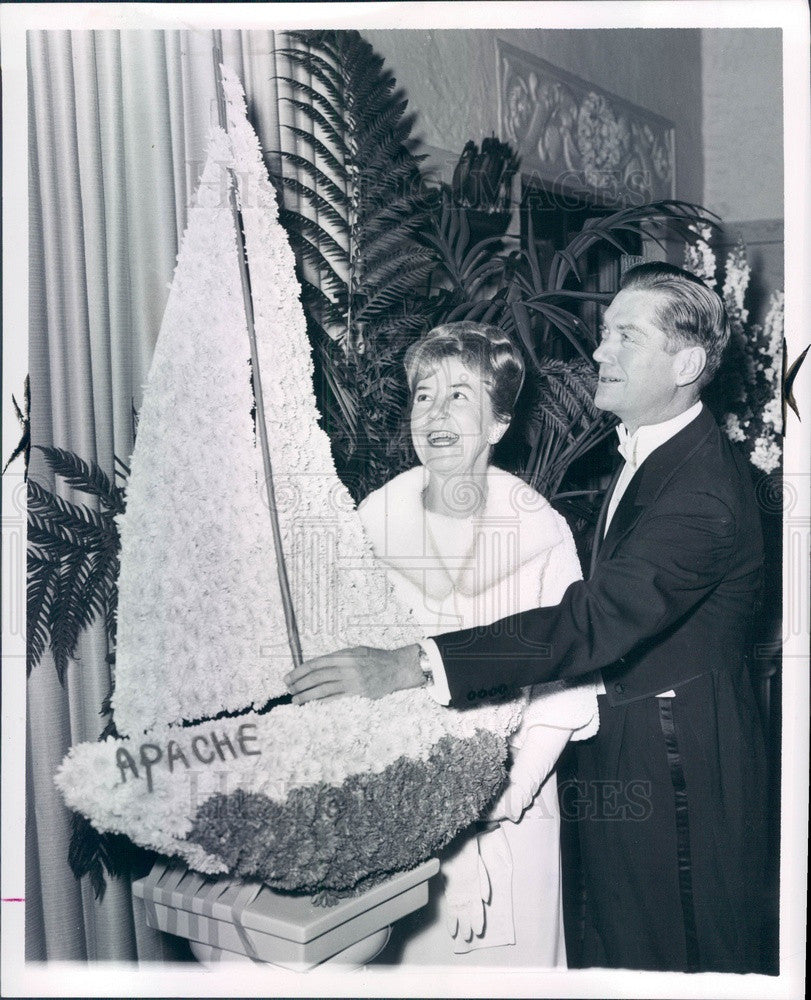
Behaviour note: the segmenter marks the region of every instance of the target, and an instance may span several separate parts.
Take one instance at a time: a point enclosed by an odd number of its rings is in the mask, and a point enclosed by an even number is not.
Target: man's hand
[[[283,678],[293,696],[293,702],[299,704],[313,700],[346,695],[358,695],[376,699],[400,689],[419,687],[424,682],[419,660],[420,645],[415,644],[393,650],[385,650],[368,647],[358,647],[342,650],[307,661]]]

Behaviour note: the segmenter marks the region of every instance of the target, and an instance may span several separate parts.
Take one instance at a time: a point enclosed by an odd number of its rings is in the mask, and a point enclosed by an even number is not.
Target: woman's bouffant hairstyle
[[[412,394],[420,376],[433,369],[444,359],[457,357],[467,366],[479,372],[485,381],[495,417],[501,422],[509,423],[512,418],[515,404],[524,380],[524,363],[520,352],[505,333],[493,325],[465,320],[442,324],[428,331],[421,339],[410,346],[405,354],[404,363],[409,389]]]
[[[676,266],[663,262],[648,262],[629,269],[620,281],[623,290],[651,290],[661,293],[660,304],[656,311],[661,330],[666,334],[670,347],[674,352],[691,345],[701,346],[705,350],[706,364],[701,380],[702,385],[710,381],[720,366],[723,354],[730,338],[730,327],[724,304],[720,296],[696,276]]]

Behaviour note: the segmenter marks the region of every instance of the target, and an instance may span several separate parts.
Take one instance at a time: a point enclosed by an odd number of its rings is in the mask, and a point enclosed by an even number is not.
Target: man
[[[619,416],[623,465],[610,490],[598,527],[590,578],[570,585],[559,605],[532,610],[488,627],[443,635],[420,645],[389,652],[362,648],[319,658],[293,671],[287,680],[297,702],[346,692],[378,697],[392,690],[429,683],[447,687],[453,705],[474,703],[499,691],[601,670],[606,692],[600,695],[600,732],[579,750],[577,809],[587,906],[586,964],[659,970],[744,972],[760,970],[765,856],[765,753],[757,708],[745,663],[746,635],[759,589],[763,553],[759,519],[747,468],[700,402],[700,392],[717,370],[730,331],[721,299],[694,276],[667,264],[649,263],[630,270],[605,314],[601,342],[593,356],[601,368],[594,404]]]

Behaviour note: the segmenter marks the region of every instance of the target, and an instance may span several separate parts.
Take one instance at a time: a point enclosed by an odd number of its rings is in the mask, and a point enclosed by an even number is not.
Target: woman
[[[411,397],[410,430],[420,465],[400,475],[365,499],[359,509],[364,526],[402,601],[411,608],[427,635],[488,623],[533,606],[557,603],[568,585],[582,575],[568,524],[540,495],[517,478],[491,465],[491,451],[507,430],[523,379],[523,360],[509,339],[494,326],[465,321],[438,326],[409,349],[405,362]],[[411,964],[565,966],[556,781],[549,776],[567,740],[587,738],[597,730],[596,684],[555,684],[531,689],[521,727],[512,740],[512,766],[507,783],[487,822],[473,832],[465,831],[441,856],[444,879],[434,880],[429,905],[398,924],[388,960]]]

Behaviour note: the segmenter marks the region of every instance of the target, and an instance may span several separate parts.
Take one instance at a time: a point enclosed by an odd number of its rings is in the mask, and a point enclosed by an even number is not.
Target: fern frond
[[[433,255],[416,244],[408,245],[400,244],[399,248],[387,256],[376,255],[364,265],[364,280],[368,288],[376,288],[394,278],[402,271],[407,275],[411,270],[426,264],[433,267]]]
[[[302,172],[323,188],[323,196],[328,196],[336,206],[347,207],[350,201],[344,190],[314,164],[306,158],[288,151],[282,151],[281,155],[289,162],[294,164]]]
[[[52,471],[64,479],[68,484],[81,491],[98,497],[104,506],[118,513],[123,512],[123,506],[118,492],[104,472],[96,462],[88,463],[74,454],[63,449],[45,446],[33,446],[40,450]]]
[[[55,666],[60,684],[64,686],[65,675],[69,660],[74,656],[80,628],[77,612],[75,596],[76,577],[83,562],[80,555],[73,553],[61,561],[58,574],[51,626],[51,644]]]
[[[344,79],[346,75],[343,66],[346,55],[347,40],[340,36],[348,36],[351,32],[338,32],[330,30],[318,29],[314,30],[291,31],[285,32],[286,37],[296,41],[308,51],[316,48],[320,53],[325,53],[336,67],[340,66]]]
[[[341,232],[345,233],[349,232],[349,226],[344,216],[338,211],[324,198],[307,185],[295,178],[283,177],[279,179],[283,185],[307,201]]]
[[[114,563],[110,565],[115,578],[111,582],[108,576],[106,583],[108,587],[107,596],[104,612],[105,627],[108,638],[109,646],[114,649],[116,644],[117,630],[117,614],[118,596],[117,579],[119,568],[118,559]]]
[[[311,146],[324,163],[328,165],[337,176],[344,178],[346,172],[344,163],[339,160],[328,147],[315,136],[305,130],[293,125],[282,123],[281,127],[287,130],[298,137],[304,145]],[[284,150],[275,150],[271,153],[282,156]]]
[[[300,49],[288,47],[277,50],[277,54],[290,59],[312,76],[319,80],[327,91],[339,105],[343,102],[343,78],[340,68],[311,49]]]
[[[337,155],[345,160],[349,159],[350,151],[346,143],[345,137],[336,129],[328,119],[311,104],[292,97],[280,96],[279,100],[291,105],[303,115],[322,129],[323,133],[332,144]]]
[[[277,76],[273,78],[284,83],[295,93],[300,97],[292,99],[297,100],[303,95],[314,105],[318,106],[329,124],[331,135],[341,135],[344,127],[344,123],[340,111],[336,109],[328,98],[310,85],[294,78],[283,76]],[[279,101],[287,99],[285,95],[279,95]]]
[[[375,228],[373,232],[367,227],[359,236],[357,242],[358,248],[366,260],[383,259],[400,250],[406,245],[414,245],[413,234],[419,227],[419,220],[415,220],[413,225],[409,224],[396,227],[391,226]],[[429,251],[435,256],[435,251],[429,247]]]
[[[50,618],[57,586],[59,561],[41,557],[29,550],[27,558],[27,589],[26,612],[27,634],[27,675],[38,665],[47,646],[50,635]]]
[[[335,270],[316,244],[307,239],[304,234],[294,229],[289,229],[288,236],[292,247],[297,256],[312,266],[317,272],[323,285],[337,295],[345,292],[346,282]]]
[[[284,209],[279,212],[279,219],[281,223],[288,232],[294,230],[299,233],[304,233],[320,247],[325,255],[340,261],[345,262],[348,255],[348,250],[340,244],[316,221],[297,212]]]
[[[365,147],[373,145],[377,146],[380,142],[397,133],[397,128],[404,128],[401,119],[407,107],[407,100],[402,99],[387,104],[375,111],[374,118],[371,117],[372,108],[367,105],[365,114],[360,123],[358,142],[358,158],[360,162]],[[398,136],[399,142],[403,140]]]
[[[28,479],[28,520],[35,533],[51,534],[73,544],[91,548],[104,547],[119,536],[110,514],[103,515],[81,504],[72,504],[46,490],[34,480]],[[43,537],[41,544],[47,544],[47,539]]]
[[[344,327],[346,322],[346,306],[341,304],[341,299],[334,301],[327,296],[322,290],[301,276],[299,280],[302,287],[302,301],[310,316],[320,327]]]
[[[375,291],[368,297],[356,314],[356,319],[359,321],[382,310],[390,307],[395,303],[406,293],[422,282],[431,270],[433,265],[429,259],[415,264],[408,270]]]
[[[405,145],[408,141],[411,130],[411,124],[400,124],[393,128],[390,134],[379,138],[369,137],[358,143],[357,147],[354,151],[354,161],[359,168],[364,164],[369,165],[373,163],[375,156],[389,158],[394,158],[401,155]]]
[[[71,818],[71,835],[68,856],[68,862],[75,879],[89,876],[96,900],[102,900],[106,890],[105,873],[116,878],[136,878],[145,875],[157,857],[155,853],[138,847],[124,834],[99,833],[82,814],[74,812]]]

